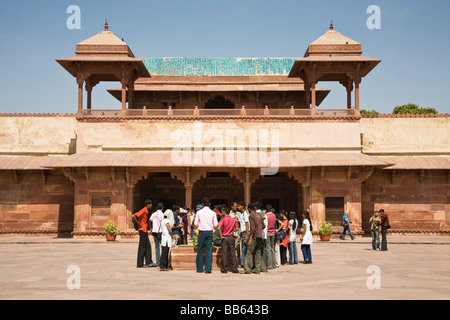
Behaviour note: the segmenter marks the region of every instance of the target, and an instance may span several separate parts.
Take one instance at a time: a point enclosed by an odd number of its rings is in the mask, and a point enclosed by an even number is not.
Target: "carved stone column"
[[[355,80],[354,78],[355,88],[355,109],[356,115],[360,115],[360,97],[359,86],[361,82],[361,75],[360,68],[361,70],[361,65],[362,64],[358,63],[356,65]]]
[[[187,207],[192,209],[192,198],[193,184],[191,180],[191,177],[190,168],[186,168],[186,179],[184,183],[185,187],[185,203]]]

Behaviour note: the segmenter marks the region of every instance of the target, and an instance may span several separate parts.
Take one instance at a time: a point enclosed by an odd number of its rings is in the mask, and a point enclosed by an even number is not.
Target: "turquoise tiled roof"
[[[296,59],[294,58],[174,58],[163,58],[144,58],[143,62],[151,75],[168,76],[255,76],[288,75]]]

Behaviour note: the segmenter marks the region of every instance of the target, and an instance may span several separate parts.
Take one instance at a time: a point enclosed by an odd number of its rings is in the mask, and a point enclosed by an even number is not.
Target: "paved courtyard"
[[[198,274],[194,271],[182,271],[160,272],[158,268],[135,268],[138,239],[122,240],[111,243],[101,240],[85,240],[42,238],[0,238],[0,299],[146,299],[179,300],[205,300],[209,299],[228,300],[351,299],[450,299],[450,237],[397,237],[391,236],[388,252],[374,252],[370,250],[370,238],[365,238],[354,240],[324,242],[316,241],[312,247],[313,265],[287,265],[265,273],[251,275],[214,272],[210,274]],[[73,277],[79,273],[80,288],[70,290],[67,285],[77,283]]]

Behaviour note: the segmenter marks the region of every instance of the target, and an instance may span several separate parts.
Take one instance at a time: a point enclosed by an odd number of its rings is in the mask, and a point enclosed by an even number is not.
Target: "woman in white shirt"
[[[289,223],[291,227],[289,243],[288,242],[289,258],[289,264],[298,264],[298,254],[296,242],[296,233],[298,226],[298,221],[295,212],[290,212],[290,219]]]
[[[163,221],[161,223],[161,233],[162,231],[161,239],[161,243],[162,253],[160,259],[160,271],[168,271],[171,267],[169,261],[169,253],[172,246],[172,231],[170,225],[170,221],[165,214]]]
[[[310,246],[313,242],[312,231],[312,226],[310,217],[310,213],[308,211],[304,211],[306,212],[303,212],[303,232],[300,238],[302,245],[301,243],[301,248],[304,259],[304,264],[307,264],[312,263],[312,259]]]

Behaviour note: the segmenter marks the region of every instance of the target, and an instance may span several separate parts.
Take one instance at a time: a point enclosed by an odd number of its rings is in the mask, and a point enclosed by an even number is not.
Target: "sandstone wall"
[[[0,117],[0,155],[10,154],[31,155],[65,155],[75,152],[76,141],[76,119],[73,117]]]
[[[2,234],[8,234],[8,232],[29,232],[31,231],[56,235],[69,234],[73,230],[74,214],[74,187],[70,180],[66,178],[61,171],[48,171],[44,173],[41,171],[22,171],[18,172],[10,171],[0,171],[0,230]]]
[[[383,154],[396,155],[419,154],[450,154],[450,117],[443,117],[441,118],[365,118],[361,119],[360,123],[363,153],[370,154]]]
[[[445,230],[450,230],[450,189],[446,172],[439,170],[426,171],[422,177],[417,170],[410,170],[396,171],[394,175],[391,171],[376,170],[374,174],[362,184],[362,217],[364,229],[369,230],[369,226],[368,221],[375,210],[384,209],[389,215],[390,223],[392,227],[391,232],[435,232]]]

